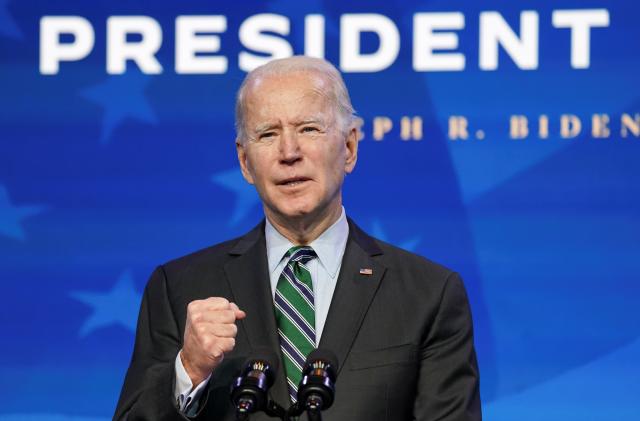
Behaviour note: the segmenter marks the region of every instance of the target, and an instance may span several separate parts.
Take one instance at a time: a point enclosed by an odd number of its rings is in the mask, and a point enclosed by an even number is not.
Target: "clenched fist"
[[[180,353],[182,363],[191,380],[194,387],[203,382],[222,361],[225,354],[234,349],[237,330],[236,321],[246,317],[246,313],[239,309],[237,305],[224,298],[216,297],[211,297],[204,300],[196,300],[189,303],[187,309],[187,316],[183,347]]]

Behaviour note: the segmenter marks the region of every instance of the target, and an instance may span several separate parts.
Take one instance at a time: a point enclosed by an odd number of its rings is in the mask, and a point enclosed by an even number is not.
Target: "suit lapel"
[[[338,358],[340,372],[356,337],[371,302],[377,290],[386,269],[382,264],[376,262],[372,257],[383,253],[376,243],[355,225],[353,221],[349,220],[349,236],[338,279],[323,332],[319,347],[333,351]],[[371,269],[371,274],[361,274],[361,269]]]
[[[247,313],[247,317],[239,323],[240,328],[244,330],[251,349],[266,347],[270,349],[281,359],[279,342],[273,307],[273,302],[269,278],[263,222],[257,227],[239,240],[229,253],[236,257],[225,264],[225,272],[235,301],[241,309]],[[288,404],[289,399],[282,361],[278,361],[278,369],[275,382],[271,390],[272,397],[280,404]]]

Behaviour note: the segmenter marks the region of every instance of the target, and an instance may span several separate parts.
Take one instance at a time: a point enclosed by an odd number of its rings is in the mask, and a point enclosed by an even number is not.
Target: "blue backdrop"
[[[241,177],[235,157],[233,119],[234,94],[245,73],[238,62],[240,52],[269,57],[264,37],[277,38],[297,54],[305,53],[305,41],[323,39],[326,58],[343,68],[354,106],[364,121],[358,166],[345,185],[346,212],[369,233],[458,270],[466,281],[474,316],[486,420],[597,420],[640,419],[640,282],[640,46],[639,5],[629,1],[408,1],[400,3],[369,1],[169,2],[67,0],[55,2],[0,0],[0,259],[2,282],[0,369],[0,420],[106,420],[112,415],[132,349],[138,305],[148,275],[156,264],[246,232],[263,217],[257,196]],[[161,29],[161,43],[152,55],[161,72],[130,59],[121,75],[107,67],[109,17],[146,16]],[[186,52],[187,45],[175,41],[177,16],[215,15],[224,17],[226,28],[206,31],[219,37],[211,52],[195,54],[195,60],[210,55],[227,58],[226,69],[192,74],[176,70],[176,50]],[[383,18],[365,17],[375,27],[382,20],[397,28],[397,47],[390,32],[363,31],[357,52],[344,41],[356,23],[346,14],[377,14]],[[243,25],[263,13],[278,14],[290,23],[288,32],[262,28],[263,35],[240,37]],[[451,59],[442,70],[419,67],[430,39],[439,58]],[[384,46],[393,52],[368,71],[355,69],[357,56],[371,63]],[[304,33],[306,15],[324,17],[324,32]],[[431,36],[414,16],[430,17],[441,26]],[[131,33],[124,40],[136,46],[151,35]],[[75,58],[57,60],[65,47],[78,47]],[[594,13],[568,15],[573,25],[562,27],[563,10]],[[41,19],[45,17],[76,16],[72,22]],[[580,15],[594,18],[580,32]],[[52,22],[60,22],[59,36],[51,38]],[[73,36],[74,22],[87,25]]]

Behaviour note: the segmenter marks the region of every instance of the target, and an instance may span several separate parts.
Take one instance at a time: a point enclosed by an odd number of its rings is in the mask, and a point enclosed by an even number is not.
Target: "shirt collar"
[[[348,236],[349,229],[344,208],[343,206],[341,214],[338,220],[313,241],[308,245],[313,248],[317,255],[320,263],[331,277],[334,278],[340,266]],[[265,233],[268,263],[270,273],[273,273],[284,256],[289,249],[294,246],[289,240],[277,231],[267,218],[265,226]]]

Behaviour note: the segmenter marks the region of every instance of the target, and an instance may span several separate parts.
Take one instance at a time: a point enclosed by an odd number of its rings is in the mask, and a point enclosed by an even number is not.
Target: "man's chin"
[[[307,208],[301,207],[300,208],[286,209],[282,210],[281,214],[283,218],[292,219],[303,219],[312,215],[313,211]]]
[[[307,205],[309,204],[297,204],[294,206],[290,205],[282,207],[277,207],[271,210],[272,215],[280,220],[287,221],[295,221],[304,220],[305,218],[314,217],[315,213],[314,212],[316,209],[312,206]]]

